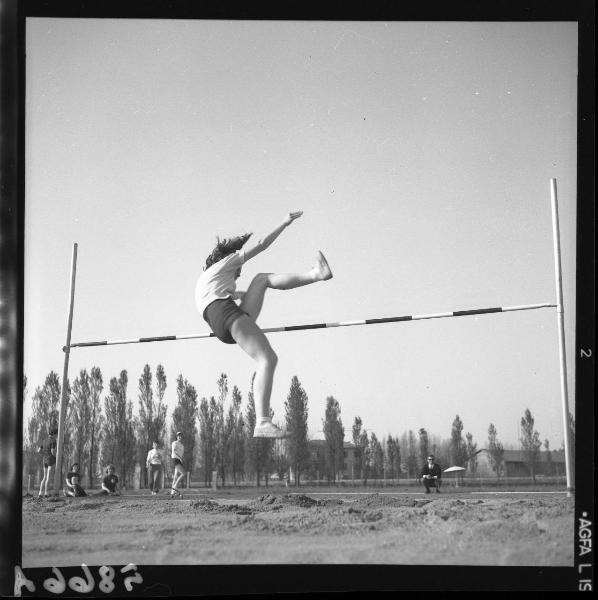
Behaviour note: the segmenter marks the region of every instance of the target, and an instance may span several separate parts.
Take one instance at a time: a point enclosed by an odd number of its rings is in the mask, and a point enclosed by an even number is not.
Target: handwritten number
[[[584,358],[590,358],[592,355],[592,350],[590,349],[587,350],[581,349],[581,357]]]
[[[88,565],[81,564],[85,578],[79,576],[71,577],[68,582],[69,588],[76,592],[84,594],[90,593],[95,588],[95,582]],[[49,577],[42,582],[44,589],[54,594],[63,594],[67,587],[64,577],[58,568],[52,566],[52,572],[55,577]],[[109,566],[101,566],[99,570],[100,580],[98,586],[101,592],[108,594],[114,591],[115,587],[114,579],[115,575],[115,569]],[[32,594],[36,589],[34,582],[28,579],[19,566],[15,566],[14,597],[21,597],[23,585]],[[123,582],[127,591],[132,592],[134,583],[141,584],[143,579],[135,564],[129,563],[119,571],[124,574],[133,571],[133,575],[125,577]]]
[[[105,593],[110,593],[114,590],[115,586],[113,582],[115,572],[113,568],[108,566],[103,566],[99,568],[99,572],[101,579],[98,586],[101,591]]]
[[[24,585],[30,593],[34,592],[36,588],[34,583],[26,577],[19,566],[15,566],[15,572],[14,595],[16,597],[21,597],[21,590]]]
[[[130,592],[133,588],[132,584],[137,583],[139,584],[143,582],[143,579],[141,575],[137,570],[137,566],[131,562],[127,566],[123,567],[119,572],[124,573],[131,571],[131,570],[135,571],[135,575],[124,578],[124,584],[126,589]]]
[[[56,578],[48,578],[43,582],[43,586],[46,590],[55,594],[61,594],[65,591],[66,587],[65,579],[58,568],[52,567],[52,571],[56,576]]]
[[[70,578],[68,584],[71,589],[77,592],[82,593],[89,593],[94,589],[95,585],[94,580],[88,567],[84,563],[81,566],[84,573],[86,580],[81,577],[74,577]]]

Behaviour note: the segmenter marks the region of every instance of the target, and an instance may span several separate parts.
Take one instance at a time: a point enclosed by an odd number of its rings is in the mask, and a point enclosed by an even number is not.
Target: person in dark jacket
[[[427,462],[421,472],[420,477],[426,489],[426,493],[430,493],[430,488],[432,487],[436,488],[436,493],[440,492],[442,472],[440,466],[434,462],[435,460],[434,454],[427,457]]]
[[[71,470],[67,473],[65,481],[66,485],[63,491],[65,496],[80,497],[88,495],[83,488],[80,483],[79,463],[75,463],[71,466]]]

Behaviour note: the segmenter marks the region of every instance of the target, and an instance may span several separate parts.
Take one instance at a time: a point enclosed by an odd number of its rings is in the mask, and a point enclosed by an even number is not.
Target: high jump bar
[[[482,308],[430,314],[412,315],[349,321],[297,325],[267,328],[261,329],[265,333],[269,333],[328,328],[377,324],[454,317],[467,316],[494,313],[530,310],[545,308],[557,308],[557,304],[545,303],[533,304],[503,307]],[[146,337],[118,340],[110,340],[72,343],[67,348],[98,346],[117,345],[141,343],[195,339],[215,337],[215,333],[209,333]],[[66,352],[67,346],[64,346],[62,350]]]

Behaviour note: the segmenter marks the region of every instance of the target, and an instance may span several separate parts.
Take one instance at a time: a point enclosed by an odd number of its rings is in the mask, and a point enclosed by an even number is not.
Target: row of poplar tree
[[[147,485],[146,455],[156,440],[163,452],[166,475],[170,475],[170,444],[178,431],[182,432],[185,450],[184,461],[194,480],[200,477],[207,486],[211,483],[213,471],[217,473],[222,484],[255,478],[258,485],[272,473],[286,474],[292,466],[300,474],[309,456],[307,437],[307,396],[297,377],[293,377],[285,408],[285,424],[292,435],[283,446],[272,440],[252,437],[256,419],[252,379],[245,412],[241,411],[242,395],[237,386],[233,386],[229,398],[229,382],[226,374],[221,374],[217,381],[218,395],[200,399],[195,388],[180,374],[176,380],[177,400],[167,425],[167,406],[164,400],[167,380],[163,365],[158,365],[154,376],[149,365],[145,365],[137,384],[137,412],[133,408],[127,371],[111,379],[105,396],[103,377],[99,368],[83,369],[71,384],[67,381],[67,403],[63,445],[63,466],[78,462],[83,482],[90,488],[98,487],[105,465],[114,464],[123,487],[133,486],[136,464],[142,465],[143,484]],[[57,427],[62,385],[57,374],[50,371],[43,385],[36,388],[33,394],[31,415],[24,424],[24,474],[40,479],[42,461],[37,451],[53,427]],[[28,393],[26,376],[24,382],[24,399]]]
[[[182,431],[185,450],[184,460],[195,482],[198,478],[209,486],[216,471],[221,485],[254,480],[258,486],[275,472],[281,480],[291,472],[297,486],[302,478],[336,481],[345,468],[344,441],[351,441],[356,448],[352,476],[363,480],[383,478],[416,478],[429,453],[433,453],[441,465],[460,465],[476,473],[478,448],[469,431],[463,437],[464,425],[458,414],[454,419],[449,440],[429,435],[425,428],[379,439],[374,432],[365,429],[361,417],[355,417],[351,430],[351,438],[346,440],[339,402],[333,396],[327,397],[322,425],[324,439],[319,452],[310,451],[308,432],[308,397],[297,377],[293,377],[285,404],[284,426],[290,436],[282,443],[252,436],[256,418],[252,378],[244,412],[242,408],[242,393],[236,385],[230,389],[227,374],[221,374],[217,381],[217,396],[199,398],[196,389],[180,374],[176,380],[177,401],[167,422],[167,407],[164,400],[167,382],[163,366],[158,364],[154,374],[146,363],[137,383],[137,411],[133,410],[127,371],[111,379],[105,394],[103,378],[99,368],[83,369],[71,384],[67,381],[67,406],[63,453],[66,467],[77,461],[88,488],[98,487],[105,465],[114,464],[124,487],[132,486],[136,462],[142,466],[142,485],[147,485],[145,458],[154,440],[162,447],[168,477],[170,445],[177,431]],[[41,462],[37,450],[51,427],[57,425],[61,391],[58,375],[52,371],[33,394],[31,416],[24,425],[24,473],[39,477]],[[522,446],[527,457],[532,475],[542,443],[531,412],[527,409],[522,420]],[[489,424],[487,446],[491,465],[498,477],[502,474],[504,449],[494,425]],[[27,378],[24,379],[24,398],[27,394]]]

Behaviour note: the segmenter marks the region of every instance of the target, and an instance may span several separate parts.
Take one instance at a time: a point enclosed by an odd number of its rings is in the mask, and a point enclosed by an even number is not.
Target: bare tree
[[[535,421],[529,409],[526,410],[521,420],[521,436],[520,440],[522,445],[524,457],[524,461],[530,472],[533,481],[535,483],[536,467],[539,457],[539,452],[542,445],[540,438],[540,434],[534,428]]]
[[[370,436],[370,458],[371,474],[373,478],[378,478],[382,475],[384,464],[384,455],[382,445],[373,431]]]
[[[399,479],[400,475],[400,458],[401,460],[400,448],[398,439],[389,435],[386,441],[386,467],[391,479]]]
[[[416,478],[418,473],[418,465],[416,445],[416,441],[414,433],[412,430],[409,430],[407,434],[407,454],[406,461],[409,477]]]
[[[371,463],[371,454],[370,441],[369,436],[367,430],[364,429],[359,436],[359,446],[362,451],[362,477],[364,486],[367,485],[367,482],[370,471]]]
[[[552,458],[550,450],[550,444],[548,439],[546,438],[544,441],[544,446],[546,454],[547,465],[546,469],[547,473],[547,475],[552,475],[554,470],[554,467],[552,462]]]
[[[159,364],[156,369],[156,394],[152,388],[153,378],[150,366],[146,364],[139,379],[138,386],[139,416],[138,426],[139,457],[145,457],[155,441],[162,443],[165,435],[167,406],[163,401],[166,385],[166,378],[163,366]],[[144,480],[146,487],[148,483],[148,471],[144,469]]]
[[[497,431],[494,425],[491,423],[488,430],[488,449],[490,465],[492,469],[496,474],[499,479],[504,467],[504,447],[497,437]]]
[[[243,441],[243,436],[244,420],[240,409],[242,400],[241,391],[234,385],[232,393],[232,402],[227,414],[225,429],[227,444],[227,464],[229,465],[233,480],[233,484],[237,485],[237,476],[242,473],[244,460],[243,453],[244,446]]]
[[[77,378],[73,381],[71,399],[68,406],[67,420],[68,428],[71,432],[71,444],[72,452],[68,458],[73,462],[78,462],[81,468],[81,476],[85,476],[85,470],[88,470],[89,481],[92,481],[93,475],[89,460],[90,448],[91,426],[91,391],[90,378],[86,369],[82,369]]]
[[[326,404],[325,417],[322,422],[325,439],[326,443],[325,448],[325,462],[327,473],[328,481],[336,481],[338,473],[341,472],[344,466],[344,430],[340,416],[341,410],[338,402],[334,397],[330,396],[326,399]]]
[[[199,452],[200,463],[204,473],[204,482],[206,486],[210,484],[211,480],[212,472],[214,468],[214,448],[215,444],[213,412],[210,409],[210,403],[206,398],[202,398],[200,402],[198,414],[199,426],[199,432],[200,454]]]
[[[183,434],[184,456],[184,460],[188,471],[193,472],[195,455],[194,450],[197,431],[196,421],[198,416],[197,394],[195,389],[180,373],[176,380],[177,386],[177,402],[172,415],[171,436],[174,441],[179,430]]]
[[[478,452],[477,449],[477,443],[474,443],[472,434],[469,431],[466,435],[467,464],[470,472],[473,476],[477,471],[478,460],[477,457]]]
[[[419,435],[419,448],[420,452],[419,452],[421,464],[426,464],[427,458],[429,454],[429,440],[427,431],[423,428],[420,428],[418,433]]]
[[[466,444],[463,439],[462,435],[463,429],[463,423],[457,414],[452,424],[451,437],[451,459],[454,465],[465,467],[467,462],[467,457],[468,457]]]
[[[362,420],[360,416],[356,416],[352,428],[352,441],[355,447],[355,467],[359,473],[361,478],[363,478],[364,462],[364,458],[365,448],[361,446]]]
[[[119,477],[123,487],[132,486],[136,454],[135,449],[137,441],[135,435],[136,421],[133,417],[133,410],[131,401],[127,399],[128,377],[126,370],[122,370],[118,379],[113,377],[110,381],[109,393],[104,402],[104,424],[102,438],[101,455],[102,465],[114,464],[117,469]]]
[[[100,454],[100,448],[102,437],[102,432],[104,419],[101,409],[101,394],[103,390],[103,381],[101,371],[98,367],[94,366],[91,370],[90,381],[90,415],[89,440],[90,444],[89,451],[89,488],[93,490],[95,477],[101,473],[101,469],[98,469],[98,461]]]
[[[295,475],[295,485],[299,487],[301,473],[308,466],[309,460],[309,454],[307,438],[308,398],[306,392],[302,387],[297,376],[293,376],[289,393],[285,402],[287,432],[289,436],[286,441],[288,454],[290,463]]]

